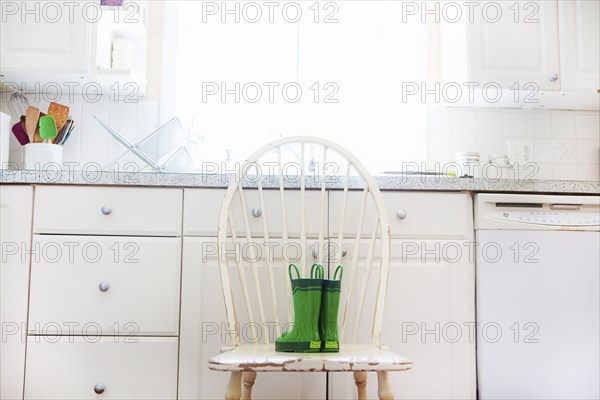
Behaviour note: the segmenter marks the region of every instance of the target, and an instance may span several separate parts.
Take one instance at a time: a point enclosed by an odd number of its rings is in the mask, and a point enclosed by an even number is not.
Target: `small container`
[[[63,146],[55,144],[45,143],[31,143],[24,146],[24,164],[23,168],[27,170],[43,170],[47,168],[62,169],[63,151]]]
[[[513,165],[511,165],[509,157],[505,154],[493,154],[489,156],[489,163],[493,165],[497,170],[495,173],[496,177],[500,177],[502,179],[510,179],[514,177],[514,172]]]
[[[456,161],[460,170],[458,172],[458,177],[479,177],[480,173],[480,153],[472,151],[461,151],[456,153]]]

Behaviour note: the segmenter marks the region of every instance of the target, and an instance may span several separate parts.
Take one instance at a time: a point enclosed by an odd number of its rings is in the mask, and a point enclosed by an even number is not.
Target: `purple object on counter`
[[[30,142],[29,137],[26,132],[24,128],[22,123],[19,121],[12,127],[12,131],[15,136],[20,144],[22,145],[26,145]]]
[[[124,2],[124,0],[101,0],[100,5],[103,6],[123,6]]]

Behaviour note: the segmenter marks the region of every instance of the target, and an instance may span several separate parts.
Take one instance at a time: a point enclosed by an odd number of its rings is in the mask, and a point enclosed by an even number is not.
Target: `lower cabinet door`
[[[0,399],[21,399],[23,395],[23,381],[25,362],[25,335],[28,303],[27,299],[29,275],[29,263],[30,259],[26,254],[26,249],[30,249],[31,228],[33,205],[33,188],[29,186],[22,186],[0,185],[0,246],[1,250],[0,267]]]
[[[216,249],[216,238],[185,237],[183,244],[181,323],[180,335],[179,400],[216,399],[223,398],[230,374],[226,372],[208,370],[208,359],[219,354],[221,347],[231,345],[227,332],[226,317]],[[326,382],[326,374],[307,372],[271,372],[258,374],[252,393],[253,398],[282,400],[287,399],[321,399],[325,398]],[[282,259],[276,256],[275,263],[278,267],[279,276],[286,276],[287,272],[283,271],[285,264]],[[240,320],[240,329],[246,329],[248,325]],[[266,273],[266,268],[262,268],[261,273]],[[264,303],[267,309],[271,303]],[[275,245],[275,249],[283,247]]]
[[[178,342],[176,338],[118,337],[29,336],[27,342],[27,358],[25,382],[25,399],[169,399],[177,398],[177,384]]]
[[[394,352],[413,360],[413,370],[389,373],[389,380],[397,399],[476,399],[474,264],[471,241],[404,239],[392,240],[390,265],[383,326],[380,342]],[[356,389],[351,372],[330,374],[329,399],[341,399],[356,398]],[[377,376],[369,372],[367,386],[368,398],[377,398]],[[367,321],[361,331],[363,340],[367,340],[371,326],[369,317],[365,311],[361,321]],[[360,267],[355,278],[360,282],[364,277]],[[379,270],[371,274],[369,282],[374,281]],[[346,245],[344,249],[351,253],[352,248]],[[370,293],[375,293],[376,287],[372,287]],[[345,271],[344,278],[350,273]]]

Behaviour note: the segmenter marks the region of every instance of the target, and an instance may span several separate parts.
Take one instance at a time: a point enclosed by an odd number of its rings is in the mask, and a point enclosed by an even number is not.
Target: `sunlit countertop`
[[[55,170],[38,171],[14,170],[0,170],[0,184],[42,184],[71,185],[133,186],[156,187],[207,188],[226,188],[235,177],[231,174],[171,173],[137,172],[133,173],[91,170],[85,171]],[[542,193],[577,194],[600,195],[600,181],[567,181],[527,179],[505,179],[459,178],[451,176],[378,175],[375,179],[381,190],[400,191],[462,191],[485,192]],[[344,177],[327,177],[324,185],[329,189],[344,189]],[[308,176],[305,181],[305,187],[309,189],[320,189],[323,181],[317,177]],[[263,188],[279,187],[279,179],[275,176],[262,176]],[[300,187],[300,178],[296,176],[286,176],[283,183],[287,187]],[[358,178],[350,177],[349,188],[359,189],[364,186]],[[244,182],[245,187],[257,187],[256,179]]]

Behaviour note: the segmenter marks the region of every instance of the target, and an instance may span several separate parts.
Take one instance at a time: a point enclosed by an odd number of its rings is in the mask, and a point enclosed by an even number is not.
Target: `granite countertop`
[[[134,173],[103,171],[86,171],[52,170],[42,171],[0,170],[0,184],[38,184],[83,185],[134,186],[159,187],[207,188],[226,188],[235,175],[229,174],[166,173],[138,172]],[[600,182],[539,180],[508,180],[461,178],[446,176],[426,176],[383,175],[374,177],[381,190],[438,191],[508,192],[521,193],[591,194],[600,195]],[[326,185],[328,189],[340,189],[344,188],[343,177],[328,177]],[[266,176],[263,179],[263,188],[279,187],[278,177]],[[314,177],[306,177],[306,188],[317,189],[321,187],[321,181]],[[299,176],[284,177],[285,187],[299,187]],[[363,188],[363,183],[357,178],[352,176],[349,187],[355,189]],[[256,181],[246,181],[244,187],[256,187]]]

